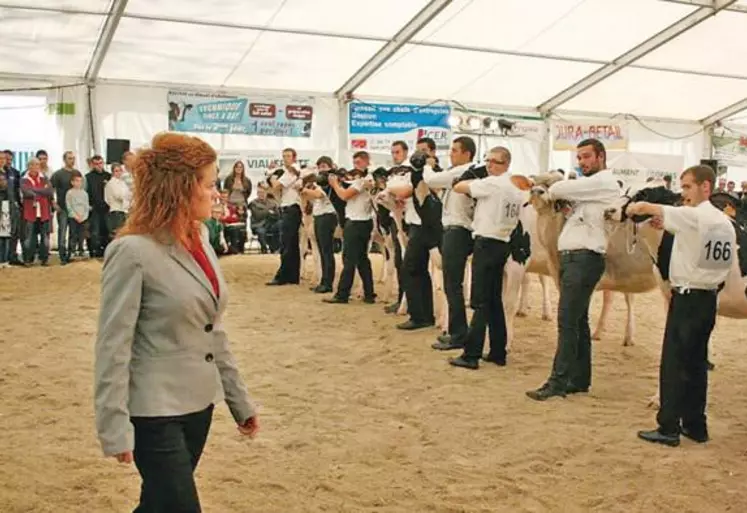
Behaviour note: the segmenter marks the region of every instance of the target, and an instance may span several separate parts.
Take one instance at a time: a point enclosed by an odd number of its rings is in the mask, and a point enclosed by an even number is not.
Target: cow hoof
[[[516,314],[517,317],[521,317],[522,318],[527,317],[527,313],[523,311],[518,311]]]
[[[624,339],[623,342],[623,347],[627,347],[634,346],[634,344],[633,340],[629,339]]]

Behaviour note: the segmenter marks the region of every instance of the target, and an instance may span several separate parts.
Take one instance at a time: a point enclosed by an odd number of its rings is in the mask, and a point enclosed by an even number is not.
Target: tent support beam
[[[736,2],[736,0],[711,0],[709,7],[701,7],[617,58],[611,63],[597,70],[564,90],[537,107],[543,114],[549,113],[554,109],[574,98],[610,76],[655,50]]]
[[[335,94],[339,99],[344,100],[348,97],[363,83],[374,74],[401,48],[407,43],[424,27],[449,5],[452,0],[431,0],[428,4],[396,33],[392,39],[387,43],[350,77]]]
[[[739,113],[740,112],[747,109],[747,98],[744,99],[724,108],[700,121],[704,126],[709,127],[720,121]]]
[[[694,7],[707,7],[711,6],[711,0],[658,0],[661,1],[678,4],[686,5]],[[742,13],[747,13],[747,7],[739,5],[735,5],[724,8],[725,11],[728,11]]]
[[[114,0],[112,4],[89,63],[85,74],[85,78],[88,83],[95,83],[102,65],[120,21],[127,6],[128,0]]]

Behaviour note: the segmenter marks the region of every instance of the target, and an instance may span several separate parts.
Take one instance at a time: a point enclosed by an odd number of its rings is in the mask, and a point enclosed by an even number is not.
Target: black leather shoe
[[[695,430],[691,430],[683,426],[680,431],[682,435],[691,440],[697,443],[705,443],[709,441],[709,436],[707,431]]]
[[[438,337],[436,342],[431,345],[433,349],[441,351],[445,351],[459,349],[464,349],[464,344],[458,341],[455,341],[451,336],[447,334],[443,334]]]
[[[469,359],[462,357],[464,356],[460,356],[455,358],[450,358],[448,361],[449,364],[456,367],[465,368],[472,370],[479,370],[479,364],[478,360]]]
[[[571,385],[566,388],[566,394],[588,393],[589,389],[589,387],[579,387]]]
[[[276,280],[272,280],[272,281],[266,283],[266,286],[278,286],[283,285],[285,284],[281,282]]]
[[[506,359],[504,358],[496,358],[489,354],[485,354],[482,356],[482,360],[488,362],[492,363],[498,366],[506,366]]]
[[[437,337],[437,341],[446,344],[452,342],[453,338],[449,333],[442,333]]]
[[[678,434],[670,435],[661,433],[657,428],[656,430],[646,431],[639,431],[637,434],[638,438],[652,443],[656,443],[672,447],[676,447],[680,445],[680,438]]]
[[[348,299],[343,299],[335,296],[331,298],[326,298],[322,300],[323,302],[331,304],[346,304],[348,303]]]
[[[398,302],[393,304],[389,305],[384,308],[385,313],[390,314],[394,314],[398,311],[400,306]]]
[[[556,386],[547,383],[543,385],[543,386],[536,390],[527,391],[526,393],[527,397],[537,401],[544,401],[550,398],[555,397],[566,397],[566,392],[560,389]]]
[[[364,303],[369,304],[375,304],[376,298],[378,296],[374,295],[373,296],[367,297],[366,296],[363,300]]]
[[[320,286],[315,287],[311,289],[314,293],[324,294],[325,293],[329,293],[333,291],[331,287],[329,287],[318,285]]]
[[[397,325],[397,329],[410,331],[419,329],[426,328],[433,326],[433,323],[414,322],[411,320],[405,322]]]

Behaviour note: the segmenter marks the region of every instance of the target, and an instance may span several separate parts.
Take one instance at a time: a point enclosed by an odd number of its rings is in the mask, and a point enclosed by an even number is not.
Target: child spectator
[[[230,254],[240,254],[244,252],[246,240],[246,213],[243,206],[238,206],[228,203],[224,208],[224,215],[221,220],[224,226]]]
[[[71,183],[72,188],[68,190],[65,197],[65,201],[70,229],[70,254],[65,259],[61,261],[62,266],[69,263],[71,254],[77,250],[79,256],[83,255],[83,244],[85,228],[90,212],[90,206],[88,194],[83,187],[83,175],[75,169],[72,173]]]
[[[212,209],[212,213],[211,218],[204,221],[208,229],[209,235],[209,240],[212,247],[218,256],[225,255],[228,251],[228,247],[224,235],[223,225],[221,221],[224,212],[222,205],[215,205]]]

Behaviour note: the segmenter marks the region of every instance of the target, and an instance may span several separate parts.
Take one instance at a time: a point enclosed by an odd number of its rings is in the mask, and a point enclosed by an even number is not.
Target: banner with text
[[[406,104],[354,103],[349,104],[349,148],[354,151],[365,150],[374,153],[389,153],[392,143],[398,140],[404,140],[413,152],[417,139],[424,137],[429,137],[435,140],[438,151],[448,150],[451,142],[451,129],[448,122],[451,111],[450,106],[422,106]]]
[[[313,109],[310,101],[289,101],[278,99],[253,100],[243,97],[184,92],[168,91],[168,109],[169,131],[185,132],[250,135],[282,137],[311,137]]]
[[[717,160],[720,165],[732,166],[734,167],[747,168],[747,136],[741,135],[731,135],[727,136],[712,136],[713,159]]]
[[[592,123],[584,122],[576,122],[554,121],[552,130],[553,142],[553,151],[575,151],[579,142],[585,139],[594,138],[600,141],[604,144],[607,151],[616,150],[627,150],[629,141],[627,122],[611,121]]]
[[[662,154],[627,153],[613,153],[608,155],[608,169],[627,186],[639,186],[645,184],[649,178],[662,179],[666,176],[671,176],[673,189],[678,186],[677,178],[684,168],[684,155],[663,155]]]

